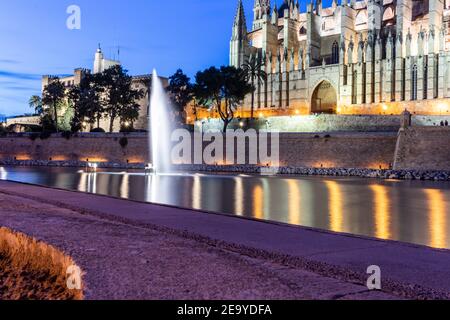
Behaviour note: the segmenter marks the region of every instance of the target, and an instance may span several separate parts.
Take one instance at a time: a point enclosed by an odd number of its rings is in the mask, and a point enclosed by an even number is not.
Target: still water
[[[411,181],[383,181],[370,179],[350,178],[267,176],[182,174],[147,176],[140,172],[107,172],[87,173],[80,169],[68,168],[46,168],[0,167],[0,179],[16,181],[150,202],[225,213],[310,227],[386,239],[396,240],[439,248],[450,248],[450,183],[443,183]]]

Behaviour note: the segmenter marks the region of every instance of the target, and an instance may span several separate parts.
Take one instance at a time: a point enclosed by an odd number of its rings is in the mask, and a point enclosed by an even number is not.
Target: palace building
[[[100,73],[107,69],[116,65],[121,65],[120,61],[105,58],[100,45],[95,54],[92,71],[88,69],[81,68],[75,69],[73,75],[55,76],[44,75],[42,78],[42,93],[44,89],[53,79],[58,78],[61,83],[68,89],[71,87],[80,83],[85,74],[90,73]],[[133,124],[134,129],[139,130],[148,130],[148,120],[150,109],[150,102],[152,74],[132,76],[133,81],[132,85],[134,89],[143,90],[144,94],[143,98],[136,101],[140,106],[138,119]],[[67,127],[73,112],[70,108],[61,108],[58,115],[61,119],[60,121],[66,122]],[[106,116],[100,120],[100,127],[106,131],[109,131],[109,118]],[[117,118],[114,123],[113,130],[116,132],[120,130],[120,122]],[[163,77],[159,77],[165,87],[168,85],[168,79]],[[83,131],[90,131],[94,125],[86,125],[83,129]]]
[[[286,0],[278,7],[269,0],[255,0],[251,30],[247,26],[242,0],[239,0],[233,26],[230,47],[230,65],[240,67],[253,59],[262,62],[262,68],[267,75],[266,80],[257,82],[254,100],[254,109],[262,114],[286,113],[307,114],[321,113],[344,114],[399,114],[407,108],[411,113],[431,115],[448,114],[450,103],[450,49],[448,33],[450,18],[450,1],[440,0],[333,0],[331,7],[324,8],[321,0],[308,1],[306,13],[301,11],[302,3]],[[240,112],[251,110],[251,97],[246,97]]]

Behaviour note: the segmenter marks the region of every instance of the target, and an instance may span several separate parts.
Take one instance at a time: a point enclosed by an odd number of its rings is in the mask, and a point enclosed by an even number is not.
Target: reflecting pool
[[[241,216],[305,226],[334,231],[421,244],[438,248],[450,248],[450,183],[442,182],[398,181],[351,178],[269,176],[190,174],[146,175],[140,172],[108,171],[89,173],[73,168],[52,168],[0,167],[0,179],[16,181],[112,196],[142,201],[231,214]]]

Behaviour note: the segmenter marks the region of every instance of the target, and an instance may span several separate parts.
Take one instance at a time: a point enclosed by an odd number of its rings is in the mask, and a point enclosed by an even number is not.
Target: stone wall
[[[280,134],[280,159],[281,165],[285,165],[301,167],[329,168],[333,167],[342,168],[372,168],[377,169],[381,168],[386,169],[392,165],[395,151],[396,141],[396,134],[388,133],[332,133],[328,135],[298,134]]]
[[[387,168],[393,162],[397,133],[347,133],[323,134],[317,135],[313,134],[284,133],[280,135],[280,164],[302,167],[320,167]],[[146,134],[79,134],[68,139],[57,135],[44,140],[37,138],[33,140],[30,135],[23,134],[22,136],[6,137],[0,138],[0,160],[25,160],[80,161],[121,163],[143,163],[150,162],[149,160]],[[128,144],[123,148],[119,143],[125,137]],[[264,163],[257,163],[261,165],[267,165]]]
[[[391,116],[361,115],[333,115],[319,114],[321,115],[295,116],[284,116],[255,119],[251,126],[258,129],[275,130],[282,132],[335,132],[340,131],[375,132],[390,132],[399,131],[401,120],[401,115]],[[420,116],[412,115],[412,125],[423,126],[434,126],[439,125],[440,121],[450,121],[450,116]],[[203,127],[203,131],[212,130],[221,130],[223,126],[221,120],[217,119],[210,119],[197,122],[195,127],[197,131]],[[240,128],[241,120],[236,120],[228,127],[231,129]],[[243,119],[242,124],[248,123]],[[254,116],[258,116],[257,111]]]
[[[25,134],[0,138],[0,160],[42,160],[63,161],[84,161],[88,160],[94,162],[138,163],[148,162],[148,150],[146,134],[120,134],[85,133],[72,136],[69,140],[59,135],[53,135],[49,138],[43,140],[32,134]],[[123,143],[127,142],[126,146],[122,147],[120,143],[121,139]]]
[[[400,130],[395,159],[394,168],[398,170],[405,169],[440,170],[450,170],[450,127],[411,127],[409,128]]]

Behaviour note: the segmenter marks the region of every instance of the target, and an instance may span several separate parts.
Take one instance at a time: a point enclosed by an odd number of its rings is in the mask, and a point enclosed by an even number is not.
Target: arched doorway
[[[311,113],[320,113],[335,114],[337,109],[337,96],[336,91],[329,81],[322,81],[315,89],[312,96],[311,103]]]

